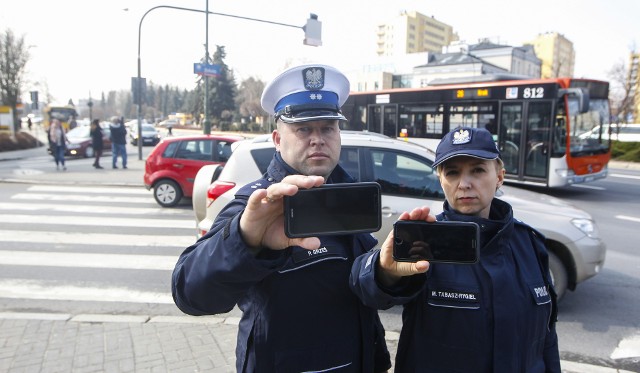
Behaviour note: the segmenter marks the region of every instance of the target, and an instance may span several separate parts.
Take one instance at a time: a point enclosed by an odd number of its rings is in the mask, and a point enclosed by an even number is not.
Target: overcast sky
[[[403,10],[416,11],[453,26],[461,39],[472,43],[487,37],[502,44],[518,46],[544,32],[559,32],[573,42],[576,53],[575,75],[605,80],[612,65],[621,62],[627,64],[630,50],[640,48],[640,0],[541,0],[524,2],[519,0],[393,0],[267,0],[209,0],[209,10],[213,12],[260,19],[302,27],[311,13],[317,14],[322,24],[323,47],[303,46],[304,32],[298,28],[279,26],[217,15],[209,15],[209,52],[212,56],[218,44],[225,46],[228,66],[234,70],[238,82],[251,76],[268,81],[289,64],[303,62],[324,62],[346,70],[365,64],[375,56],[375,34],[377,25],[383,23]],[[31,54],[24,97],[27,101],[30,90],[49,91],[59,103],[88,97],[99,98],[104,91],[130,89],[131,77],[137,76],[138,28],[143,14],[155,6],[163,5],[205,10],[206,0],[23,0],[4,1],[0,13],[0,30],[12,29],[18,36],[24,35]],[[163,8],[149,12],[142,23],[141,44],[141,71],[147,81],[192,89],[196,80],[192,66],[205,56],[205,16],[201,13]]]

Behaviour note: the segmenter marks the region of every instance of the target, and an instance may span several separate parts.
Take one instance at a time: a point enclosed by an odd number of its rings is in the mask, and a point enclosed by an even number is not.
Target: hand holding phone
[[[317,187],[306,189],[301,189],[294,195],[284,197],[285,233],[289,238],[358,233],[365,232],[375,232],[381,228],[381,190],[379,184],[372,182],[362,182],[358,183],[326,184]]]
[[[399,220],[394,225],[393,259],[397,261],[414,262],[425,260],[431,262],[464,263],[469,264],[478,262],[479,256],[479,226],[472,222],[463,222],[445,221],[431,222],[408,220]]]

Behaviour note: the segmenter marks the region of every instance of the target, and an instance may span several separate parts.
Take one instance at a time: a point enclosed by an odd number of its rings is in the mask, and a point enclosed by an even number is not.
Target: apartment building
[[[453,27],[437,20],[433,17],[426,16],[416,11],[403,11],[389,22],[378,26],[377,33],[377,52],[378,56],[390,56],[424,52],[440,52],[444,46],[448,45],[452,42],[458,40],[458,36],[453,31]]]
[[[542,60],[541,73],[541,78],[568,77],[573,77],[575,64],[575,53],[572,42],[563,35],[556,32],[550,32],[548,33],[540,34],[533,40],[524,44],[529,44],[533,46],[536,56]]]

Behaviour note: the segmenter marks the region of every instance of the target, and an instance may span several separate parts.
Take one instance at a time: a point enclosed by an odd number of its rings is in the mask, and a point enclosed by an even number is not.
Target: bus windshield
[[[610,146],[609,136],[606,132],[609,127],[609,105],[608,100],[602,99],[590,99],[589,111],[583,113],[579,113],[578,100],[569,98],[570,130],[570,151],[572,156],[583,155],[587,153],[596,154],[607,152]]]
[[[45,122],[44,124],[45,128],[48,128],[52,119],[59,119],[65,131],[70,129],[69,122],[76,117],[77,117],[77,113],[74,107],[69,105],[64,106],[60,106],[48,105],[44,110],[45,118]]]

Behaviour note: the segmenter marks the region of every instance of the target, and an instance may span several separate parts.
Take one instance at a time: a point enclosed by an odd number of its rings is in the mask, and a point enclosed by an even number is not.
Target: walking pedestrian
[[[118,118],[114,117],[110,125],[110,129],[112,145],[112,168],[117,170],[117,161],[119,155],[122,160],[122,165],[123,169],[127,169],[126,135],[127,131],[123,119]]]
[[[103,138],[104,134],[102,128],[101,128],[99,119],[94,119],[91,123],[90,134],[92,141],[92,145],[95,155],[95,159],[93,165],[96,169],[102,169],[103,167],[99,164],[100,158],[103,152],[104,142]]]
[[[48,138],[51,152],[54,158],[56,165],[56,169],[59,170],[61,165],[63,170],[67,170],[65,163],[65,155],[66,147],[68,140],[62,127],[61,122],[55,118],[51,120],[51,125],[48,132]]]

